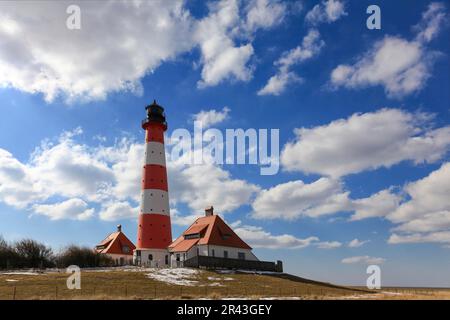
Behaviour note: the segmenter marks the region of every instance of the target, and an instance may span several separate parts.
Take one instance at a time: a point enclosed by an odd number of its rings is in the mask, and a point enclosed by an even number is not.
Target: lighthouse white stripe
[[[163,144],[159,142],[155,142],[151,141],[153,142],[147,142],[146,144],[145,159],[145,164],[149,164],[166,166],[164,144]]]
[[[146,189],[141,191],[141,204],[140,213],[156,213],[166,215],[170,215],[168,192],[163,190],[155,189]]]

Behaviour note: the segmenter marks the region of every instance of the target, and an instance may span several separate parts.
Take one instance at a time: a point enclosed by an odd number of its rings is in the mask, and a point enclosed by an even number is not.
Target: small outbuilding
[[[122,225],[117,225],[117,231],[109,235],[94,248],[97,253],[106,255],[112,259],[116,265],[129,265],[133,264],[133,252],[136,248],[135,246],[127,237],[122,231]]]

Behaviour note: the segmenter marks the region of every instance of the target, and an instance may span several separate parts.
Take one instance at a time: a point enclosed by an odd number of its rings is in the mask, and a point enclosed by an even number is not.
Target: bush
[[[13,268],[18,266],[20,260],[18,255],[14,250],[12,246],[10,246],[0,235],[0,269],[6,269]]]
[[[57,256],[56,261],[57,266],[61,268],[63,267],[67,267],[71,265],[76,265],[82,268],[85,267],[99,267],[110,266],[114,265],[113,260],[106,256],[98,253],[91,249],[86,247],[80,247],[72,245],[65,249]]]
[[[14,248],[19,257],[19,267],[36,268],[45,268],[54,266],[54,258],[53,254],[52,249],[34,240],[30,239],[25,239],[15,243]]]
[[[0,236],[0,269],[23,268],[42,268],[54,266],[54,259],[52,250],[44,245],[33,240],[27,239],[22,240],[12,245],[9,244]]]
[[[34,240],[28,239],[24,239],[10,245],[0,235],[0,269],[31,268],[42,268],[55,267],[64,268],[72,265],[76,265],[80,267],[99,267],[114,266],[114,261],[110,258],[102,254],[98,254],[90,248],[72,245],[63,250],[56,256],[53,254],[52,249]]]

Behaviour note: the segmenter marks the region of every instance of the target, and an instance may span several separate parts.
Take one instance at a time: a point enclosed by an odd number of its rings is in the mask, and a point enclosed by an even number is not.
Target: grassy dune
[[[298,297],[312,299],[319,299],[354,295],[362,292],[354,289],[307,281],[285,279],[269,275],[249,274],[222,274],[210,271],[201,271],[187,279],[188,285],[170,283],[148,277],[149,271],[123,270],[110,270],[106,271],[81,271],[81,290],[68,290],[66,284],[67,274],[60,272],[51,272],[37,275],[5,274],[0,274],[0,299],[153,299],[186,299],[209,298],[241,297],[250,298],[275,297]]]
[[[160,275],[158,271],[133,269],[127,270],[112,270],[81,271],[81,290],[68,290],[66,284],[68,274],[56,271],[39,274],[0,274],[0,299],[4,300],[19,299],[190,299],[209,298],[213,299],[230,298],[245,298],[256,299],[271,298],[294,299],[450,299],[450,290],[391,288],[384,289],[380,292],[369,291],[362,288],[342,287],[287,275],[280,277],[272,275],[252,274],[223,274],[210,271],[186,270],[193,273],[186,276],[174,275]]]

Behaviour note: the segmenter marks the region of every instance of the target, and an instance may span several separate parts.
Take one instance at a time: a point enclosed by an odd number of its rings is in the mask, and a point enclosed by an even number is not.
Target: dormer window
[[[193,234],[188,234],[184,235],[184,239],[186,240],[191,239],[195,239],[200,238],[200,233],[191,233]]]

